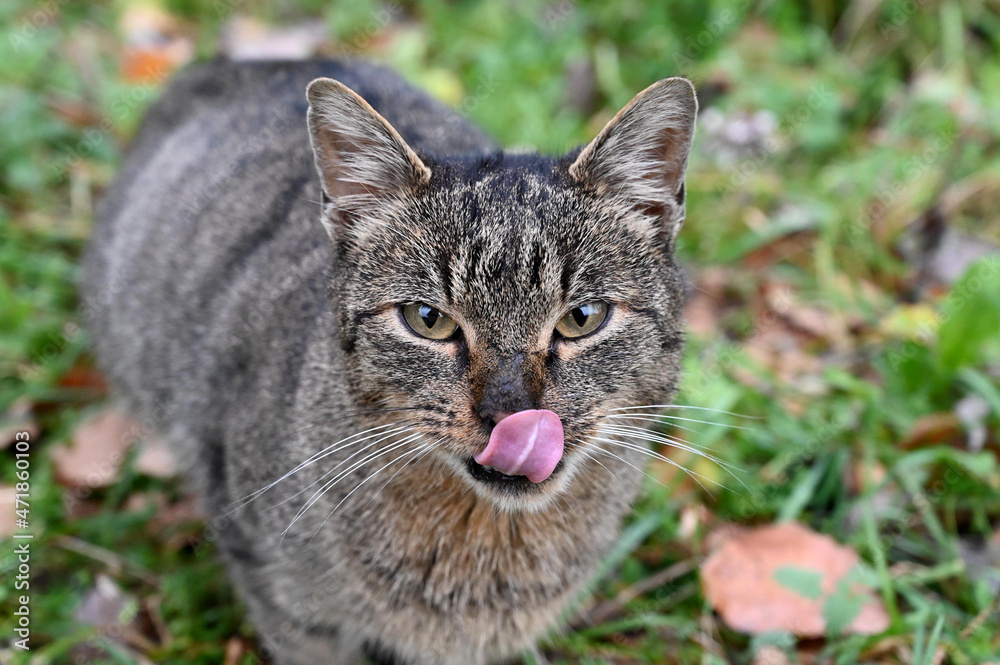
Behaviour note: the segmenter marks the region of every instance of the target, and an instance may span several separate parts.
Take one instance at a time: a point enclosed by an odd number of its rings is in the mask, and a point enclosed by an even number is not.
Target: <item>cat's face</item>
[[[399,136],[379,137],[377,125],[363,140],[336,143],[336,174],[324,146],[335,146],[311,115],[314,145],[328,198],[326,224],[339,251],[333,286],[342,342],[353,370],[349,382],[360,405],[389,409],[434,447],[427,449],[482,496],[506,508],[538,509],[572,482],[594,444],[595,426],[615,407],[666,403],[677,388],[681,343],[682,278],[672,256],[674,235],[683,218],[683,168],[693,127],[693,94],[685,81],[659,100],[678,112],[661,137],[637,120],[665,123],[662,109],[630,118],[624,111],[581,155],[558,159],[511,155],[441,162],[419,159],[402,145],[398,160],[359,193],[359,168],[368,178],[381,164],[342,157],[348,143],[368,153],[381,151]],[[539,409],[558,415],[565,444],[557,466],[539,482],[507,476],[474,460],[490,441],[492,431],[506,415]],[[338,87],[326,87],[325,96],[311,88],[313,110],[335,105],[340,128],[356,137],[360,132],[342,106],[355,101]],[[642,170],[651,162],[614,131],[639,131],[660,160],[674,160],[659,180]],[[628,158],[633,170],[616,162]]]

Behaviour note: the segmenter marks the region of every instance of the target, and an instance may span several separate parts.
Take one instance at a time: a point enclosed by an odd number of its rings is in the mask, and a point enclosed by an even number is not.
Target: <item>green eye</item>
[[[422,303],[416,303],[403,306],[403,315],[406,322],[414,333],[425,338],[435,340],[445,340],[452,336],[459,327],[455,321],[432,306]]]
[[[564,338],[571,339],[582,337],[595,331],[607,318],[609,307],[607,303],[600,301],[595,301],[575,308],[566,314],[556,325],[556,329]]]

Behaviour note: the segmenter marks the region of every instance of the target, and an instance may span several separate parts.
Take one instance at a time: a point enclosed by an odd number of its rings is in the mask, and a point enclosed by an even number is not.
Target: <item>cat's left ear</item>
[[[685,210],[684,176],[693,139],[698,105],[694,87],[690,81],[680,76],[659,81],[636,95],[603,129],[594,140],[583,149],[569,170],[570,176],[582,184],[593,187],[599,195],[616,199],[654,219],[662,236],[671,242],[684,222]]]
[[[339,81],[327,78],[313,80],[306,91],[310,105],[307,116],[313,152],[324,195],[334,209],[323,220],[329,234],[336,240],[346,235],[358,235],[364,232],[357,226],[364,223],[363,218],[377,208],[381,200],[397,200],[430,180],[431,172],[391,125],[361,97]]]

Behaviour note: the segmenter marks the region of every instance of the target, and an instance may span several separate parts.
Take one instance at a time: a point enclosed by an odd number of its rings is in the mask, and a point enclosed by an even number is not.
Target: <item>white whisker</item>
[[[349,436],[334,443],[309,457],[279,478],[262,488],[234,502],[235,506],[226,515],[245,506],[260,495],[294,474],[319,460],[344,448],[383,434],[375,434],[350,443],[351,439],[385,428],[397,427],[399,432],[409,426],[410,422],[398,422],[389,424],[377,426]]]
[[[728,489],[722,484],[689,469],[669,458],[640,445],[601,437],[593,436],[591,439],[604,442],[609,444],[638,452],[652,458],[662,461],[683,471],[695,481],[706,493],[710,491],[700,482],[699,478],[724,489]]]
[[[755,431],[756,428],[734,425],[723,423],[702,420],[669,415],[652,413],[638,413],[636,414],[608,414],[605,418],[631,418],[637,416],[646,416],[665,420],[665,421],[682,421],[698,423],[723,427],[733,429],[737,429],[751,431]],[[668,424],[668,422],[663,423]]]
[[[593,437],[589,437],[587,441],[592,443],[591,451],[612,457],[638,471],[654,482],[655,482],[666,489],[670,489],[657,479],[652,476],[641,468],[629,462],[620,456],[597,445],[594,441]]]
[[[302,506],[289,524],[281,534],[283,538],[295,523],[328,491],[351,473],[362,466],[367,462],[393,451],[409,443],[420,436],[419,432],[415,433],[382,449],[370,454],[341,472],[313,494],[307,502]]]
[[[579,454],[601,466],[619,485],[623,490],[625,489],[619,478],[605,465],[584,449],[583,444],[578,441],[571,442],[578,454]]]
[[[364,452],[397,435],[409,431],[410,425],[404,425],[404,426],[374,435],[379,437],[370,443],[353,452],[344,459],[326,471],[319,477],[307,485],[288,497],[263,509],[265,511],[273,509],[284,504],[298,496],[329,476],[339,468],[349,463]],[[373,437],[367,437],[351,444],[352,446]]]
[[[613,432],[651,442],[662,443],[671,447],[686,451],[709,460],[723,467],[731,467],[742,472],[743,470],[709,453],[714,452],[708,449],[694,445],[677,438],[643,428],[620,425],[601,425],[599,430]]]
[[[708,454],[699,449],[693,448],[686,443],[678,439],[639,428],[602,426],[600,430],[652,443],[661,443],[677,449],[686,451],[713,462],[724,469],[746,489],[750,489],[736,472],[745,473],[745,470],[721,459],[713,455]]]
[[[308,542],[310,543],[332,516],[353,494],[365,484],[374,477],[390,466],[396,463],[406,456],[429,448],[431,444],[427,444],[423,446],[418,446],[413,449],[405,451],[383,466],[378,469],[363,480],[344,496],[330,512],[310,538]],[[421,439],[421,435],[417,434],[417,441]]]
[[[416,450],[422,451],[414,457],[404,463],[375,493],[369,501],[369,505],[399,473],[407,466],[411,463],[415,462],[428,453],[438,444],[444,440],[444,438],[440,438],[430,443],[422,446]],[[408,453],[403,453],[396,461],[400,459]]]
[[[656,405],[641,405],[609,409],[609,411],[626,411],[640,409],[657,409],[661,408],[665,409],[669,408],[678,409],[689,409],[707,411],[743,418],[757,420],[761,419],[760,417],[737,413],[724,410],[698,406],[675,404],[658,404]]]

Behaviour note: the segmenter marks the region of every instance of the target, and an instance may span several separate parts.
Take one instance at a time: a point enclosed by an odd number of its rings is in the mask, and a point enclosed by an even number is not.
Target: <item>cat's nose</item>
[[[518,353],[503,354],[493,349],[487,349],[474,359],[472,409],[481,419],[487,433],[491,433],[496,425],[505,417],[517,412],[539,408],[542,391],[542,377],[544,357],[535,357],[536,354]]]

